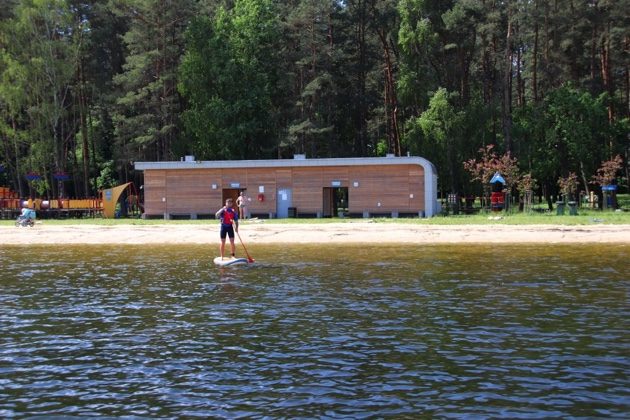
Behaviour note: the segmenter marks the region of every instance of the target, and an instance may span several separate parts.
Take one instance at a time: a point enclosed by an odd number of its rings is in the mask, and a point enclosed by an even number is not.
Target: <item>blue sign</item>
[[[496,172],[490,181],[491,185],[493,183],[499,182],[503,184],[507,184],[506,183],[504,179],[500,174],[499,172]]]

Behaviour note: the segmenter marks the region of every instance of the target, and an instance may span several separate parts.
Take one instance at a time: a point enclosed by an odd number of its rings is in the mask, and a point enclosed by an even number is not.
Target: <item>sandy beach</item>
[[[242,222],[240,230],[241,239],[248,245],[279,243],[401,243],[426,244],[497,243],[617,243],[630,244],[630,225],[607,225],[603,224],[570,226],[552,225],[464,225],[452,226],[391,223],[377,223],[363,220],[343,223],[309,224],[273,224],[260,220]],[[212,244],[218,243],[218,227],[216,223],[198,224],[122,225],[111,226],[93,225],[46,225],[45,220],[30,228],[19,228],[12,226],[0,226],[0,245],[59,244]]]

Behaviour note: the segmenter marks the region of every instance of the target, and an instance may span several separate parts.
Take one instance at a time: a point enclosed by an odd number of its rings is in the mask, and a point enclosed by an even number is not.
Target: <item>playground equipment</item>
[[[130,214],[135,215],[140,213],[140,207],[139,196],[132,182],[129,182],[118,186],[103,190],[102,193],[102,206],[103,216],[106,218],[112,218],[125,217]]]
[[[507,209],[506,193],[504,190],[506,182],[499,172],[496,172],[490,181],[490,184],[492,189],[491,196],[491,211],[499,211]]]
[[[124,217],[130,214],[139,215],[142,209],[138,194],[131,182],[119,186],[103,190],[100,198],[84,198],[30,199],[26,200],[20,199],[18,194],[7,187],[0,187],[0,218],[7,219],[12,219],[17,217],[24,206],[37,212],[39,218],[69,218],[94,217],[102,215],[107,218]]]
[[[54,218],[83,217],[87,216],[94,217],[102,212],[102,203],[100,199],[93,198],[77,199],[66,198],[50,199],[42,199],[38,198],[25,200],[20,198],[17,192],[12,191],[7,187],[0,187],[0,218],[5,219],[15,219],[20,213],[22,208],[26,207],[37,212],[40,218]]]

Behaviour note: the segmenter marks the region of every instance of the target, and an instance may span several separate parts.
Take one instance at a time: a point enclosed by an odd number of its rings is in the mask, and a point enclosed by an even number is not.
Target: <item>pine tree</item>
[[[184,32],[195,11],[195,3],[191,0],[121,0],[116,3],[116,12],[129,19],[129,29],[123,37],[128,51],[122,73],[116,76],[114,80],[119,91],[114,118],[116,129],[117,152],[123,165],[125,160],[143,159],[152,160],[165,160],[172,159],[179,145],[180,135],[180,113],[182,109],[182,102],[177,90],[177,73],[184,46]]]

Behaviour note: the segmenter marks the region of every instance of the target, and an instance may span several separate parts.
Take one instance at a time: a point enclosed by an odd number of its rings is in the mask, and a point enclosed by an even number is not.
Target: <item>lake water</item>
[[[0,417],[59,416],[267,418],[499,417],[520,418],[561,417],[625,417],[630,411],[630,246],[408,246],[255,246],[247,248],[257,261],[255,265],[218,269],[211,264],[217,247],[191,246],[87,246],[30,247],[0,246]]]

